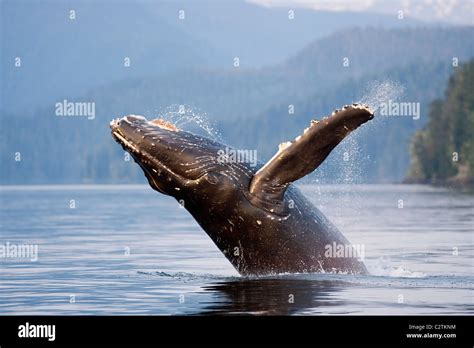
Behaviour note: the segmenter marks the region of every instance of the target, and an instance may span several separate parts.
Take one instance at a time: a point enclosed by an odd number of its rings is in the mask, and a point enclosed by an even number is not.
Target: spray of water
[[[390,80],[379,81],[375,80],[367,84],[362,96],[355,102],[358,103],[368,105],[375,115],[375,119],[365,124],[347,137],[335,150],[331,156],[332,162],[330,168],[332,172],[322,173],[322,177],[323,181],[330,181],[325,178],[331,174],[331,182],[341,185],[347,185],[345,189],[341,191],[337,191],[332,198],[338,200],[337,211],[331,212],[337,216],[335,223],[343,229],[345,228],[345,213],[349,207],[361,207],[364,199],[358,192],[353,189],[350,185],[363,182],[366,175],[364,169],[370,161],[375,161],[359,145],[364,143],[369,135],[375,132],[379,122],[383,122],[383,118],[377,116],[377,112],[383,103],[388,103],[389,100],[394,101],[398,100],[404,93],[404,87],[400,84]],[[321,189],[317,186],[317,192],[320,196]],[[334,170],[338,171],[334,177]],[[319,181],[315,183],[319,185]]]
[[[208,114],[198,108],[192,106],[174,104],[157,110],[156,109],[151,118],[161,118],[176,125],[179,128],[188,131],[203,135],[216,141],[223,142],[222,136],[214,124],[210,120]]]
[[[424,278],[428,276],[426,273],[419,271],[414,271],[407,269],[402,266],[398,266],[394,267],[390,259],[382,257],[376,260],[371,260],[370,262],[366,262],[366,266],[367,266],[370,273],[375,276],[381,276],[401,278]]]
[[[375,113],[380,107],[381,103],[386,103],[390,100],[395,101],[399,99],[404,93],[404,88],[401,84],[394,82],[390,80],[378,81],[376,80],[369,83],[365,90],[364,94],[357,103],[361,103],[369,106],[371,110]]]
[[[363,181],[363,176],[362,169],[370,159],[367,155],[362,153],[361,149],[359,144],[361,140],[366,138],[368,134],[374,132],[380,117],[375,120],[369,122],[348,137],[341,145],[342,159],[343,166],[337,181],[338,183],[351,184]],[[363,96],[356,103],[368,105],[372,111],[376,116],[380,106],[384,103],[388,103],[389,100],[394,101],[398,100],[404,94],[404,87],[400,84],[390,80],[378,81],[376,80],[369,83],[365,89]]]

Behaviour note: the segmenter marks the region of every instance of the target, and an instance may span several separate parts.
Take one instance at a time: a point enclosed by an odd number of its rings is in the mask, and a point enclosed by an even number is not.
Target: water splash
[[[189,280],[197,280],[201,279],[210,280],[234,280],[242,278],[238,275],[225,275],[205,273],[180,272],[175,272],[153,271],[137,271],[137,274],[145,276],[156,277],[160,277],[176,279]]]
[[[340,154],[343,158],[343,166],[338,178],[337,183],[350,184],[361,182],[364,174],[361,170],[370,159],[361,149],[360,141],[365,139],[369,134],[374,132],[374,128],[379,127],[378,122],[381,118],[377,118],[369,122],[345,139],[341,145]],[[379,81],[375,80],[368,83],[366,87],[363,96],[356,102],[367,105],[375,115],[383,103],[388,103],[389,100],[394,101],[399,99],[404,93],[405,87],[399,83],[389,80]]]
[[[195,106],[174,104],[157,110],[153,113],[152,118],[161,118],[176,125],[178,128],[208,137],[215,141],[223,142],[222,136],[216,127],[214,123],[210,121],[209,115]]]
[[[374,113],[379,109],[382,103],[386,103],[390,100],[394,101],[399,99],[403,95],[405,90],[404,86],[396,82],[389,80],[377,81],[379,80],[374,80],[368,84],[366,88],[363,96],[356,102],[368,105]]]
[[[354,192],[350,185],[355,184],[363,183],[367,175],[364,171],[368,164],[373,160],[361,144],[366,144],[368,137],[375,132],[380,125],[379,123],[384,121],[384,117],[375,117],[375,119],[365,124],[347,137],[342,143],[338,145],[331,155],[329,166],[320,171],[320,177],[322,182],[329,182],[342,185],[346,185],[347,189],[341,194],[339,194],[333,198],[338,200],[338,208],[334,213],[338,222],[344,227],[344,213],[348,207],[362,207],[364,198],[358,192]],[[376,116],[381,104],[400,99],[403,95],[405,90],[404,86],[397,82],[387,79],[382,81],[376,80],[369,82],[365,88],[362,97],[354,102],[367,105]],[[312,184],[319,185],[319,179],[313,179]]]
[[[412,271],[405,268],[401,266],[395,267],[391,265],[389,260],[385,258],[380,258],[374,262],[366,262],[366,265],[370,273],[375,276],[382,276],[398,278],[424,278],[428,276],[420,271]]]

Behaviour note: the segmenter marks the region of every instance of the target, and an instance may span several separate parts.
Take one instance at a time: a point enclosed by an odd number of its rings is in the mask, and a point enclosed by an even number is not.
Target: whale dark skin
[[[346,248],[351,245],[342,233],[291,183],[311,172],[321,164],[335,146],[360,125],[373,118],[373,114],[367,106],[354,104],[345,107],[320,121],[312,121],[310,126],[292,142],[281,144],[277,154],[263,166],[253,168],[248,164],[231,161],[223,155],[226,145],[179,129],[172,124],[162,120],[147,121],[143,116],[131,115],[111,121],[112,135],[141,167],[151,187],[164,194],[172,196],[186,208],[241,275],[265,275],[283,273],[337,272],[355,274],[367,274],[366,267],[355,253],[341,255],[327,254],[327,250],[335,245]]]

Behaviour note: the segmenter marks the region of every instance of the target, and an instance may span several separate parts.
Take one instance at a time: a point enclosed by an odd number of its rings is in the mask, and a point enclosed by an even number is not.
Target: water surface
[[[38,259],[35,263],[27,259],[0,258],[0,314],[30,315],[151,314],[155,315],[198,314],[472,314],[474,307],[473,301],[474,243],[473,235],[474,197],[437,188],[404,185],[332,186],[302,185],[301,189],[341,230],[352,243],[364,245],[366,264],[372,275],[314,274],[278,275],[260,278],[241,278],[194,220],[174,199],[158,194],[146,186],[36,186],[0,187],[0,244],[38,244]]]

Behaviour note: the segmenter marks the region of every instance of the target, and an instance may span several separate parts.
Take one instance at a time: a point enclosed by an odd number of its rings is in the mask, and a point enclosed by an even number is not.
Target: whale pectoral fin
[[[280,144],[278,152],[255,174],[251,181],[249,189],[253,203],[258,205],[267,202],[273,204],[283,201],[284,193],[289,184],[303,177],[316,169],[325,159],[333,149],[339,143],[352,131],[364,123],[373,118],[373,114],[368,107],[362,105],[354,104],[335,111],[331,116],[324,118],[320,121],[311,121],[310,127],[306,129],[303,134],[297,137],[294,141]]]

